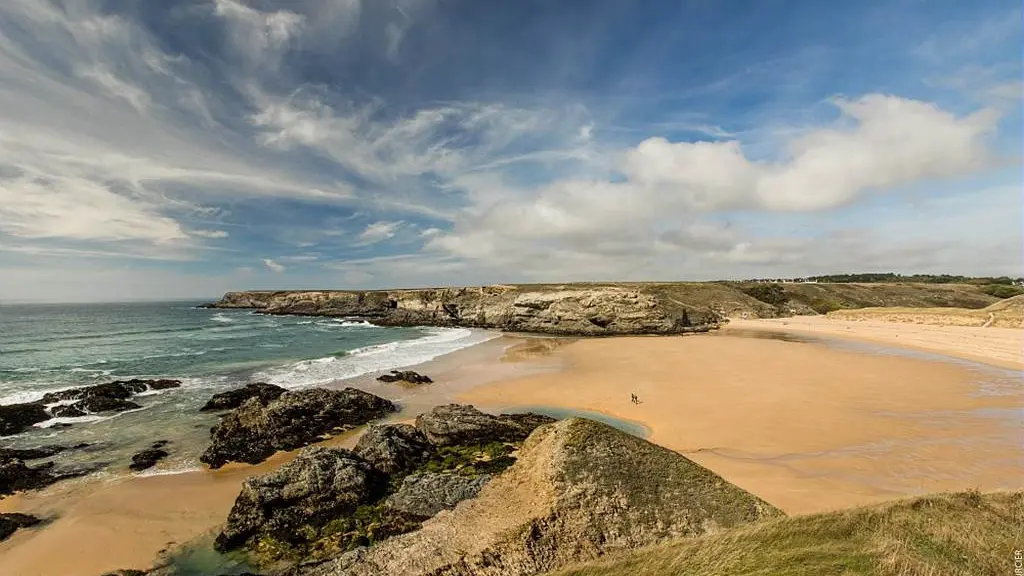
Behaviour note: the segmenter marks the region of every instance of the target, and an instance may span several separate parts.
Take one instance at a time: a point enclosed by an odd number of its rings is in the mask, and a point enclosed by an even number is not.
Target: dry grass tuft
[[[1013,550],[1024,547],[1024,492],[982,494],[970,492],[934,495],[876,506],[808,516],[774,519],[699,538],[684,539],[559,571],[557,576],[723,576],[764,575],[813,576],[831,575],[858,576],[968,576],[1013,573]]]

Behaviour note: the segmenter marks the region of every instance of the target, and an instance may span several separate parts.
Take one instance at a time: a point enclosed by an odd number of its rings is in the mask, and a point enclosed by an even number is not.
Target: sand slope
[[[870,320],[943,326],[966,326],[1008,328],[1024,328],[1024,294],[997,302],[983,309],[950,308],[946,307],[930,308],[903,308],[881,307],[834,311],[828,314],[828,318],[843,320]]]
[[[731,320],[725,331],[743,329],[842,337],[931,351],[950,356],[983,362],[1012,369],[1024,369],[1024,329],[975,325],[948,325],[950,321],[979,321],[981,312],[986,319],[990,315],[984,310],[963,310],[971,315],[963,316],[954,309],[921,309],[901,313],[902,309],[884,308],[843,312],[845,315],[811,316],[758,320]],[[1008,315],[1019,314],[1021,301],[1007,303],[1008,307],[994,312]],[[903,318],[901,321],[886,321],[889,317]],[[938,310],[932,314],[926,310]]]

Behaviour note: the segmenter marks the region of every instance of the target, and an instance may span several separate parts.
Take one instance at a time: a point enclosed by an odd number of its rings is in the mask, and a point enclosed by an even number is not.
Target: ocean
[[[259,315],[251,311],[196,308],[199,302],[165,302],[161,303],[0,305],[0,404],[35,401],[48,391],[130,378],[173,378],[182,380],[183,387],[133,397],[142,409],[118,414],[54,419],[41,423],[28,432],[0,439],[0,445],[23,447],[51,444],[71,445],[90,442],[91,448],[59,455],[64,464],[123,470],[131,453],[158,439],[172,441],[172,457],[147,473],[160,474],[198,468],[197,458],[208,438],[208,430],[217,417],[197,411],[212,394],[251,382],[267,382],[291,389],[331,384],[336,381],[418,364],[494,337],[491,333],[462,329],[427,327],[380,327],[356,319]],[[52,427],[63,422],[71,427]]]

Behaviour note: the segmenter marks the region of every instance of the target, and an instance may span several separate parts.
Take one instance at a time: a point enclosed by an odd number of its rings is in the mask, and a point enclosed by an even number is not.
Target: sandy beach
[[[737,319],[731,320],[726,330],[746,329],[829,336],[874,342],[902,347],[912,348],[1024,371],[1024,329],[988,327],[930,325],[870,320],[845,320],[822,316],[802,316],[789,318],[751,320]]]
[[[791,514],[823,511],[916,494],[946,490],[1016,488],[1024,486],[1020,432],[1024,427],[1024,402],[1018,370],[845,349],[821,343],[788,340],[778,332],[806,335],[815,320],[780,322],[738,322],[718,333],[675,337],[630,337],[580,340],[506,336],[440,358],[420,367],[438,382],[422,388],[386,388],[366,377],[338,384],[366,387],[403,404],[396,420],[406,420],[436,404],[459,400],[492,411],[510,408],[585,411],[627,421],[649,431],[649,440],[676,450]],[[280,453],[259,466],[230,465],[221,470],[60,483],[48,489],[0,500],[0,511],[23,511],[56,519],[41,529],[22,530],[0,545],[0,573],[30,576],[94,576],[116,568],[146,568],[164,550],[214,532],[227,515],[244,478],[274,469],[294,455]],[[329,440],[330,445],[353,446],[359,430]],[[863,333],[851,329],[844,337],[861,338]],[[956,338],[944,342],[958,353]],[[640,404],[630,403],[630,394],[638,394]]]
[[[855,506],[898,497],[945,490],[1019,488],[1024,486],[1024,452],[1020,447],[1020,432],[1024,427],[1024,400],[1019,371],[839,349],[818,343],[791,342],[725,330],[713,335],[669,338],[635,337],[578,341],[552,352],[567,365],[561,374],[535,376],[478,387],[462,395],[464,402],[495,409],[523,406],[553,406],[598,412],[643,424],[651,430],[651,441],[678,451],[790,513],[801,514]],[[629,402],[633,393],[640,397],[640,405]]]

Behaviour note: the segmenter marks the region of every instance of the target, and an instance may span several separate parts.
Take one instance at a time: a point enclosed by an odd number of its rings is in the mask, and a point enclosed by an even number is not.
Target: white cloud
[[[299,146],[314,150],[362,176],[378,183],[392,183],[398,179],[434,175],[449,179],[472,170],[476,171],[510,164],[586,157],[581,150],[580,132],[588,121],[585,110],[578,107],[559,109],[520,109],[497,104],[455,103],[433,108],[426,108],[389,121],[376,119],[384,111],[379,103],[366,105],[330,105],[312,94],[295,94],[282,98],[253,89],[249,94],[259,111],[249,119],[261,131],[263,143],[270,147],[286,149]]]
[[[281,273],[285,271],[286,267],[280,264],[272,259],[263,259],[263,263],[267,268],[276,273]]]
[[[402,221],[389,222],[379,221],[370,224],[360,233],[359,239],[362,244],[370,244],[379,242],[394,237],[397,230],[403,225]]]
[[[187,239],[186,234],[175,220],[160,215],[157,207],[138,201],[134,201],[92,181],[73,178],[63,178],[28,173],[0,180],[0,231],[22,238],[50,238],[120,240],[140,240],[163,242]]]
[[[745,157],[738,141],[717,142],[671,143],[661,138],[648,139],[627,155],[625,171],[633,184],[659,189],[691,208],[706,210],[740,207],[785,211],[819,210],[841,205],[872,189],[882,189],[921,179],[950,177],[982,167],[988,156],[985,138],[994,131],[998,116],[988,108],[960,118],[929,103],[882,95],[869,95],[855,101],[837,99],[836,104],[843,115],[842,120],[856,123],[852,128],[821,128],[808,131],[788,144],[789,158],[777,163],[755,162]]]
[[[89,69],[80,71],[79,75],[95,83],[106,92],[129,103],[137,111],[144,114],[151,103],[149,94],[137,87],[130,84],[111,72],[107,67],[98,64]]]
[[[778,260],[772,254],[793,248],[779,240],[751,242],[733,231],[709,225],[705,216],[730,210],[799,212],[824,210],[846,204],[867,192],[883,192],[903,184],[967,174],[984,166],[990,155],[985,140],[994,130],[997,114],[987,109],[959,117],[929,103],[881,95],[869,95],[856,100],[835,100],[842,116],[833,125],[806,130],[788,143],[787,156],[776,162],[749,160],[739,142],[671,142],[662,138],[647,139],[623,155],[622,179],[570,179],[531,189],[501,189],[493,179],[463,180],[463,184],[500,192],[479,191],[469,196],[476,201],[457,216],[453,230],[431,236],[425,244],[428,251],[456,256],[487,266],[520,266],[566,270],[575,263],[587,270],[599,270],[617,259],[627,269],[652,252],[713,256],[736,263],[758,263]]]
[[[129,239],[179,248],[188,244],[188,236],[204,236],[204,232],[186,233],[189,217],[201,215],[208,200],[231,195],[269,195],[307,198],[317,202],[354,201],[351,186],[321,179],[316,174],[292,170],[253,145],[243,146],[216,121],[215,114],[224,108],[217,91],[207,88],[187,57],[166,55],[145,29],[128,18],[102,14],[88,1],[61,6],[29,0],[10,0],[0,5],[0,127],[0,231],[24,239],[90,240],[116,242]],[[287,17],[270,15],[265,20],[265,41],[271,44],[284,42],[298,25]],[[117,244],[94,249],[98,253],[121,251],[130,258],[138,245]],[[225,4],[222,9],[246,8]]]
[[[219,230],[203,230],[193,230],[189,231],[190,235],[213,239],[221,239],[229,237],[229,233],[225,231]]]
[[[286,10],[280,10],[269,12],[262,12],[235,0],[215,0],[215,13],[228,23],[232,42],[238,54],[251,65],[276,65],[277,61],[292,39],[300,33],[305,23],[305,16]]]

